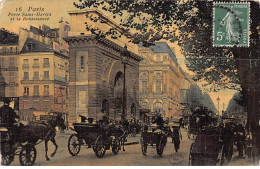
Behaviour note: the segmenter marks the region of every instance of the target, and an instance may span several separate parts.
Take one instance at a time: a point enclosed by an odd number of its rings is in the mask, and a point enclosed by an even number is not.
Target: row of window
[[[168,55],[167,54],[163,55],[157,54],[159,55],[155,55],[149,56],[153,58],[153,60],[157,61],[158,62],[166,61],[168,57]],[[142,54],[144,57],[148,57],[149,54],[147,52],[143,52]]]
[[[162,81],[160,80],[156,80],[155,83],[155,92],[158,93],[162,93]],[[149,82],[145,81],[140,82],[142,83],[142,93],[148,93],[149,91],[148,83]]]
[[[39,85],[34,85],[33,88],[33,96],[39,96],[40,95],[39,91],[40,87]],[[24,96],[29,96],[30,94],[30,90],[29,86],[24,86]],[[49,94],[49,85],[44,85],[43,88],[44,86],[44,91],[43,95],[48,96]]]
[[[33,79],[31,80],[40,80],[39,76],[39,72],[38,71],[34,71],[33,75]],[[49,71],[43,71],[43,80],[49,80]],[[24,72],[23,80],[30,80],[29,76],[29,72]]]
[[[34,59],[33,60],[33,66],[31,67],[35,68],[39,68],[40,66],[39,62],[40,62],[38,58]],[[23,68],[29,68],[29,59],[23,59]],[[49,58],[44,58],[43,61],[43,67],[49,67]]]
[[[0,48],[0,53],[18,53],[18,48],[16,47],[4,47]]]
[[[9,67],[15,67],[15,58],[13,57],[4,58],[6,57],[0,57],[0,67],[7,67],[5,66],[9,65]]]

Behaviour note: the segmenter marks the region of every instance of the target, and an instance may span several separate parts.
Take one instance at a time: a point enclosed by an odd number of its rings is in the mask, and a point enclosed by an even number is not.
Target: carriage
[[[196,138],[194,144],[193,142],[190,148],[189,161],[189,165],[196,166],[218,165],[223,165],[224,163],[224,154],[223,149],[224,147],[221,140],[221,132],[219,127],[206,127],[199,132]]]
[[[150,146],[156,145],[156,150],[158,155],[161,156],[162,156],[164,149],[167,143],[167,134],[164,130],[158,129],[159,128],[155,125],[151,125],[144,128],[144,130],[141,134],[140,142],[141,144],[142,154],[145,156],[147,153],[147,149],[148,145],[152,145]]]
[[[27,143],[25,142],[27,142],[26,138],[22,136],[21,132],[14,128],[9,127],[8,128],[6,124],[1,123],[0,126],[0,134],[1,142],[0,140],[1,158],[1,165],[10,165],[14,159],[15,155],[18,155],[19,157],[20,164],[24,166],[29,166],[34,165],[36,158],[37,153],[36,150],[35,145]]]
[[[120,131],[117,127],[110,127],[106,128],[105,126],[98,124],[86,123],[82,122],[80,123],[73,123],[74,129],[76,132],[69,137],[68,144],[68,149],[69,153],[73,156],[75,156],[80,152],[81,146],[87,146],[88,148],[92,148],[98,158],[102,158],[105,154],[106,150],[112,149],[112,151],[115,155],[118,154],[118,153],[121,148],[121,144],[123,136],[124,138],[125,132]]]

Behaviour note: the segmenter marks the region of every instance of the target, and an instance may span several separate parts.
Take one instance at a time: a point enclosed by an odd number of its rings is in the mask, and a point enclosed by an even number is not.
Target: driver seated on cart
[[[100,109],[102,110],[97,114],[97,120],[96,118],[97,123],[104,132],[108,130],[107,129],[109,128],[109,121],[105,113],[104,114],[104,109]]]
[[[164,126],[164,121],[161,113],[158,113],[156,118],[152,123],[157,125],[157,130],[155,130],[155,132],[159,132],[163,130]]]
[[[12,102],[8,99],[6,99],[4,100],[4,104],[0,109],[1,125],[6,125],[2,127],[7,127],[11,135],[17,135],[19,133],[21,126],[20,122],[19,124],[17,120],[19,117],[15,112],[10,106],[10,102]]]

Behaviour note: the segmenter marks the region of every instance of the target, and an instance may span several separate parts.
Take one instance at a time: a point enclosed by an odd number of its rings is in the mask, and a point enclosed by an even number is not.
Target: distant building
[[[19,40],[19,36],[16,34],[8,31],[4,29],[0,29],[0,97],[17,97],[18,95],[18,70],[19,60],[18,62],[19,57],[18,44]]]
[[[185,75],[178,63],[175,55],[166,42],[157,42],[152,45],[148,47],[143,47],[143,45],[139,43],[139,52],[144,59],[140,64],[139,83],[139,91],[140,107],[143,109],[149,109],[152,114],[162,113],[165,118],[167,117],[176,116],[181,114],[181,99],[182,87],[185,77]]]
[[[71,30],[69,33],[69,37],[66,39],[70,47],[70,71],[69,94],[69,118],[71,123],[79,120],[79,115],[88,116],[86,117],[95,118],[102,108],[110,119],[121,119],[122,112],[123,80],[123,69],[122,58],[120,54],[123,50],[123,46],[113,41],[106,38],[97,38],[85,29],[85,21],[87,23],[86,14],[90,12],[99,16],[111,25],[117,27],[116,25],[100,13],[96,11],[79,10],[81,11],[73,11],[68,13],[71,15]],[[127,62],[126,71],[126,85],[127,95],[126,118],[128,119],[132,118],[139,119],[138,89],[139,83],[139,63],[142,59],[141,57],[131,52],[129,61]],[[105,27],[105,23],[101,26]]]

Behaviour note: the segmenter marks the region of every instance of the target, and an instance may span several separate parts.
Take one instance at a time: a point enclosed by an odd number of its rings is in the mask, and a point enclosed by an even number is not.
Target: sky
[[[43,24],[47,25],[51,27],[58,27],[58,23],[62,17],[64,21],[70,22],[70,17],[67,11],[79,10],[73,6],[74,0],[0,0],[0,28],[4,28],[12,32],[18,33],[20,27],[29,29],[28,28],[32,25],[37,27]],[[33,9],[38,10],[45,10],[41,13],[49,13],[52,15],[48,21],[16,21],[16,17],[14,21],[11,20],[13,14],[18,10],[22,9],[21,15],[23,12],[27,13],[29,9]],[[222,90],[218,92],[211,92],[209,93],[217,109],[218,105],[217,99],[219,96],[220,100],[219,104],[220,106],[220,111],[223,110],[223,102],[225,105],[224,111],[227,108],[229,101],[232,97],[236,91],[227,89],[226,90]],[[169,44],[172,49],[174,49],[177,59],[183,70],[191,74],[185,65],[185,57],[181,53],[180,47],[175,43]],[[203,87],[202,90],[203,92]]]

